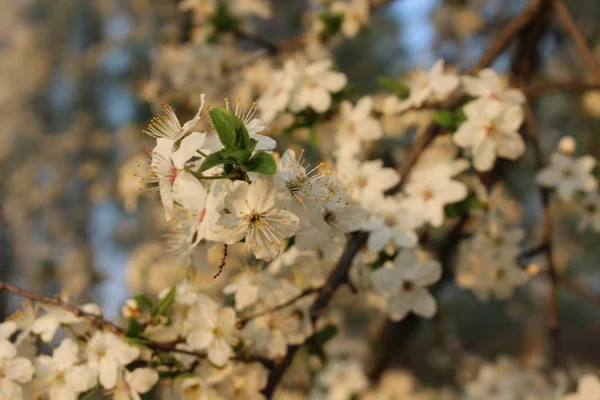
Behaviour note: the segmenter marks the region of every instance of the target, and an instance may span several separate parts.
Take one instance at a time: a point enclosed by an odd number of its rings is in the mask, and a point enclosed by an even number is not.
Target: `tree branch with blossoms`
[[[196,111],[186,122],[167,104],[145,131],[155,142],[146,159],[142,181],[135,188],[158,192],[168,230],[166,244],[187,276],[162,290],[130,297],[121,310],[124,326],[106,320],[96,305],[74,306],[59,297],[46,297],[0,281],[0,290],[35,301],[43,310],[25,303],[22,311],[0,325],[0,393],[11,389],[11,398],[22,399],[26,389],[57,400],[91,397],[100,392],[133,400],[155,388],[160,397],[163,379],[183,398],[392,398],[399,396],[387,388],[390,379],[398,389],[397,357],[428,319],[446,312],[445,288],[454,285],[480,301],[509,299],[536,277],[522,262],[541,254],[545,257],[549,291],[547,336],[551,345],[546,366],[553,374],[566,367],[561,352],[558,288],[562,284],[584,298],[594,298],[560,276],[556,260],[551,202],[575,201],[587,207],[598,183],[591,173],[596,161],[590,156],[575,156],[575,143],[563,138],[547,163],[542,152],[533,101],[543,94],[557,90],[584,92],[598,90],[596,80],[535,80],[542,39],[552,26],[552,11],[559,17],[586,61],[591,77],[597,73],[593,54],[561,0],[531,0],[491,40],[472,70],[449,67],[443,59],[402,78],[378,77],[382,92],[358,98],[330,56],[336,44],[363,34],[375,12],[394,1],[338,0],[320,2],[306,14],[307,30],[290,40],[278,41],[252,30],[253,22],[273,16],[268,0],[182,1],[178,7],[187,11],[179,39],[185,68],[179,69],[176,57],[166,63],[175,97]],[[542,206],[540,244],[531,245],[520,205],[503,184],[502,174],[526,155],[531,148]],[[486,387],[491,371],[517,371],[506,386],[551,388],[530,398],[560,398],[552,379],[498,363],[487,363],[473,385],[450,389],[450,398],[494,398],[499,386]],[[366,374],[352,343],[354,331],[373,339],[372,370]],[[222,98],[222,86],[258,100],[210,106],[207,98]],[[509,78],[488,67],[512,48]],[[42,344],[31,359],[18,355],[30,343]],[[145,278],[152,262],[155,254],[140,261]],[[315,151],[290,148],[280,154],[277,149],[290,142]],[[197,64],[208,74],[210,78],[195,79]],[[536,385],[512,385],[533,376]],[[585,222],[600,231],[600,217]],[[372,336],[371,321],[383,327]],[[445,12],[464,12],[454,3]],[[412,386],[404,398],[418,397]],[[210,62],[221,57],[228,60],[215,66]],[[22,372],[4,379],[6,370]],[[360,327],[349,324],[352,317],[360,321]],[[194,92],[207,85],[207,95]],[[442,398],[441,389],[428,397]]]

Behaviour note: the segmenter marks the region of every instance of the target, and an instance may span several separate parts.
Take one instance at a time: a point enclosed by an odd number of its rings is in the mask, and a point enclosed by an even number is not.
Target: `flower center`
[[[304,180],[300,177],[298,177],[294,180],[290,180],[286,181],[286,186],[292,195],[296,194],[302,187],[304,182]]]
[[[388,227],[392,227],[396,225],[397,224],[397,220],[395,216],[389,216],[387,217],[386,217],[384,221],[385,221],[385,225]]]
[[[502,280],[506,275],[506,271],[500,268],[496,268],[494,272],[494,275],[497,280]]]
[[[323,217],[325,221],[329,224],[335,223],[336,219],[336,215],[330,210],[328,210],[326,209],[323,214]]]
[[[199,214],[199,221],[200,223],[203,222],[204,219],[206,214],[206,208],[205,208],[201,210]]]
[[[357,187],[361,188],[361,189],[366,187],[368,183],[368,179],[362,176],[359,176],[355,178],[355,183]]]
[[[409,280],[404,280],[402,283],[402,287],[403,291],[411,291],[414,289],[415,285],[413,281]]]
[[[250,224],[255,224],[260,223],[262,218],[264,217],[264,213],[259,213],[254,210],[252,210],[252,212],[248,215],[247,219]]]
[[[562,172],[562,176],[565,178],[570,178],[575,175],[574,174],[571,168],[564,168]]]
[[[432,200],[434,196],[433,192],[429,189],[426,189],[423,193],[422,195],[424,200],[427,201]]]
[[[169,181],[172,185],[176,179],[178,174],[178,170],[175,166],[171,166],[169,170]]]
[[[488,125],[485,129],[485,133],[487,137],[492,137],[496,136],[497,132],[496,127],[493,125]]]

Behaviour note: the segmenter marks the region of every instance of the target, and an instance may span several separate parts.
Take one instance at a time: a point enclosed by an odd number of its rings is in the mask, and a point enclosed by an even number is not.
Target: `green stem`
[[[209,156],[200,150],[196,150],[196,152],[205,158],[206,158],[208,157]]]
[[[100,386],[101,385],[96,385],[96,386],[86,393],[82,395],[79,400],[88,400],[92,399],[93,395],[99,392]]]
[[[212,180],[223,179],[227,179],[237,176],[234,174],[228,174],[230,175],[225,175],[209,176],[205,176],[199,175],[201,176],[195,176],[199,179],[204,180]]]

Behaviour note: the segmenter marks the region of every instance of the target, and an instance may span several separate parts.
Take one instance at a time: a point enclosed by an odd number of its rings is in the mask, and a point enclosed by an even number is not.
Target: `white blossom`
[[[523,121],[523,109],[517,105],[505,105],[499,102],[491,102],[473,101],[465,106],[464,110],[467,120],[462,123],[454,135],[454,141],[458,146],[470,149],[472,153],[474,166],[477,171],[487,171],[492,168],[497,156],[513,160],[522,155],[525,150],[525,144],[518,131]]]
[[[284,243],[284,239],[291,237],[298,229],[298,217],[289,211],[277,208],[275,202],[276,191],[270,179],[260,178],[249,184],[242,181],[235,181],[232,190],[225,197],[225,206],[228,212],[221,216],[217,222],[214,231],[216,240],[229,244],[233,244],[245,238],[246,251],[254,253],[257,258],[269,261],[276,257]]]
[[[597,181],[591,174],[592,169],[596,166],[596,159],[588,155],[576,158],[568,156],[554,151],[551,156],[549,165],[537,173],[536,180],[539,185],[550,188],[555,188],[558,196],[562,201],[570,201],[577,192],[591,192],[595,190],[597,186]]]
[[[381,294],[388,296],[387,311],[391,320],[396,321],[402,320],[411,311],[420,316],[428,318],[432,317],[437,309],[435,298],[427,291],[426,287],[434,283],[440,279],[442,271],[439,263],[435,261],[421,263],[411,251],[404,251],[395,258],[393,265],[386,265],[374,271],[371,278],[374,289]]]

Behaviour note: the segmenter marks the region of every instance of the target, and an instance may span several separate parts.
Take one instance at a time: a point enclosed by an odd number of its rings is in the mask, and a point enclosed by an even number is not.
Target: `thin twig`
[[[594,82],[600,83],[600,70],[596,58],[587,43],[585,38],[577,26],[568,9],[563,0],[552,0],[553,9],[567,32],[574,42],[581,56],[586,64],[588,71]]]
[[[600,83],[591,83],[583,81],[573,80],[567,80],[563,81],[539,81],[533,83],[526,88],[525,93],[532,98],[554,91],[584,92],[596,90],[600,90]]]
[[[487,49],[482,56],[477,64],[471,69],[471,73],[487,67],[494,62],[497,57],[504,52],[509,45],[512,39],[522,31],[533,19],[536,15],[542,3],[542,0],[531,0],[523,11],[509,22],[503,30],[497,35],[495,40]]]
[[[125,330],[111,322],[106,320],[101,316],[87,312],[62,300],[58,297],[51,297],[40,295],[25,289],[20,288],[2,281],[0,281],[0,291],[8,292],[41,304],[54,306],[65,310],[78,317],[88,320],[92,325],[101,330],[109,331],[122,338],[126,337]],[[203,352],[199,352],[178,348],[178,345],[184,342],[182,337],[172,341],[163,341],[147,340],[143,342],[143,346],[158,352],[171,352],[188,355],[197,358],[206,358],[207,354]],[[255,357],[246,356],[242,358],[233,358],[243,361],[263,361],[263,359]]]
[[[324,287],[322,286],[318,287],[310,287],[305,289],[299,294],[293,297],[287,301],[283,303],[272,308],[261,311],[246,317],[242,318],[238,321],[238,327],[242,327],[250,321],[260,317],[285,308],[294,304],[299,300],[305,297],[318,292]]]
[[[226,244],[224,244],[222,252],[222,256],[220,265],[218,267],[218,271],[214,276],[213,278],[215,279],[219,276],[220,276],[226,263],[226,259],[228,254],[228,245]]]
[[[560,325],[558,307],[558,276],[553,259],[552,230],[552,218],[549,207],[550,193],[548,189],[539,187],[539,191],[542,201],[542,212],[543,228],[542,241],[543,245],[541,248],[545,255],[547,260],[547,272],[550,282],[550,291],[548,309],[548,334],[550,341],[550,362],[554,365],[559,365],[560,345],[560,336],[559,338]],[[525,121],[527,134],[530,140],[534,155],[535,163],[538,170],[543,168],[544,164],[531,103],[531,99],[528,98],[525,104]]]
[[[42,304],[55,306],[63,309],[75,315],[76,316],[87,320],[98,329],[111,331],[113,333],[120,336],[124,336],[125,332],[123,329],[98,315],[86,312],[70,304],[65,302],[59,297],[50,297],[41,295],[15,286],[2,281],[0,281],[0,291],[12,293],[16,295]]]

